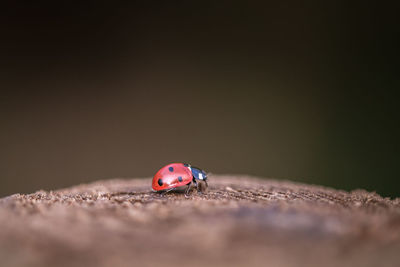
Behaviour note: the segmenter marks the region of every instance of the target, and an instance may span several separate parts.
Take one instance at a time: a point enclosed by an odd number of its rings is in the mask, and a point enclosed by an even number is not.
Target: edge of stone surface
[[[314,190],[332,194],[340,194],[350,196],[354,195],[377,198],[392,204],[396,206],[400,206],[400,197],[392,198],[388,197],[384,197],[373,191],[371,192],[364,189],[356,189],[349,191],[333,188],[326,186],[314,184],[310,184],[284,179],[267,178],[248,175],[230,174],[214,174],[210,176],[209,183],[210,188],[221,186],[232,186],[236,187],[242,185],[246,187],[253,185],[259,186],[278,187],[300,190]],[[25,194],[17,193],[0,198],[0,204],[8,199],[18,196],[25,195],[27,196],[40,193],[61,193],[75,194],[90,193],[110,193],[120,191],[124,188],[126,192],[152,192],[151,185],[151,177],[141,177],[137,178],[123,177],[117,177],[113,178],[97,180],[92,182],[79,184],[52,190],[45,190],[41,189],[34,192]]]

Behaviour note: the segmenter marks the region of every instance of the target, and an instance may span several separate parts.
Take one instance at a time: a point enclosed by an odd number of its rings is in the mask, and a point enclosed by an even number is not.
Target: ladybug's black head
[[[191,169],[192,174],[194,178],[194,179],[199,180],[205,180],[203,181],[207,180],[207,176],[206,172],[202,170],[199,168],[192,166],[188,167]]]

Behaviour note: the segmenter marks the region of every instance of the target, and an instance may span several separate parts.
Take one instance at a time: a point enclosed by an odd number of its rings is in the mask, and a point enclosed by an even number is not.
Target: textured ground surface
[[[0,266],[205,266],[399,266],[400,258],[400,199],[385,199],[376,194],[363,191],[345,192],[316,186],[247,177],[214,175],[210,177],[210,191],[204,195],[194,193],[189,197],[175,193],[163,195],[150,192],[151,179],[111,180],[49,192],[41,191],[28,195],[15,194],[0,200]]]

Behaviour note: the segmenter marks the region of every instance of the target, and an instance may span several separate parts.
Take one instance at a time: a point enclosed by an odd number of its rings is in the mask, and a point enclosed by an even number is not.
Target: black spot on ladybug
[[[174,168],[173,167],[169,167],[169,171],[172,172],[174,171]]]
[[[182,182],[183,180],[181,176],[179,176],[178,179],[179,182]]]
[[[163,184],[163,183],[162,179],[158,179],[158,183],[161,187]]]
[[[189,167],[189,164],[186,163],[182,164],[186,167]]]

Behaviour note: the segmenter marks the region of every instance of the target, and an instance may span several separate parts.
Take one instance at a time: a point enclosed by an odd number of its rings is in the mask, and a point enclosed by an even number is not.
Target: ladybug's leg
[[[196,185],[197,192],[198,192],[202,193],[201,186],[201,182],[197,182]]]
[[[194,184],[192,180],[187,186],[187,188],[185,192],[185,197],[189,197],[189,194],[192,189],[192,188]]]
[[[204,180],[200,181],[198,181],[197,184],[197,191],[201,193],[205,193],[207,189],[208,185],[206,181]]]
[[[175,189],[176,188],[171,188],[161,193],[161,196],[163,196],[169,192]]]

